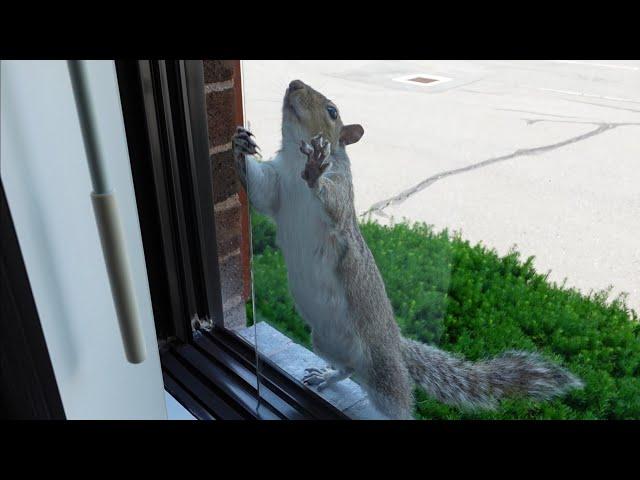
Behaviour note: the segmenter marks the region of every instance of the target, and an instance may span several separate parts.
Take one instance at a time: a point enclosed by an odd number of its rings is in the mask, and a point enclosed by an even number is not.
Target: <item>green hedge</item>
[[[502,257],[480,244],[474,245],[446,231],[436,232],[424,224],[397,224],[387,228],[371,221],[361,225],[362,232],[379,266],[399,324],[405,335],[475,359],[497,354],[507,349],[535,350],[554,361],[561,363],[585,381],[585,388],[553,401],[536,403],[522,399],[505,400],[495,412],[465,412],[429,399],[421,390],[416,390],[416,418],[433,419],[484,418],[491,419],[623,419],[640,418],[640,323],[635,312],[626,307],[624,297],[608,300],[608,291],[585,295],[573,289],[547,281],[547,276],[535,271],[532,257],[523,261],[515,250]],[[254,212],[252,216],[253,231],[255,296],[257,311],[275,327],[302,344],[310,347],[309,330],[295,311],[288,289],[286,271],[282,256],[275,245],[275,227],[270,221]]]

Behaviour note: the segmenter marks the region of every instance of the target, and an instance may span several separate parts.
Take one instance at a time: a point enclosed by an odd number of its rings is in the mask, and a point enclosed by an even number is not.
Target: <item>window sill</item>
[[[321,368],[326,366],[326,362],[304,347],[294,342],[264,321],[259,321],[256,327],[250,326],[235,332],[254,346],[257,331],[257,349],[264,356],[289,375],[302,384],[302,379],[307,368]],[[371,406],[363,389],[351,379],[347,379],[320,391],[314,387],[304,387],[313,392],[345,414],[349,419],[372,419],[379,418],[377,411]]]
[[[169,392],[165,391],[165,400],[167,411],[167,420],[196,420],[196,418],[173,397]]]

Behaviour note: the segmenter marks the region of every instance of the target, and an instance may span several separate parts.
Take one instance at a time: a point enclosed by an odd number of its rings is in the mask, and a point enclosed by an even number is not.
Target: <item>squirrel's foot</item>
[[[310,386],[316,386],[319,391],[329,386],[331,378],[334,377],[337,371],[326,367],[324,368],[309,368],[305,369],[305,375],[303,378],[303,383]]]
[[[344,371],[326,367],[324,368],[309,368],[305,369],[305,375],[303,378],[303,383],[310,386],[316,386],[318,390],[322,390],[325,388],[349,377],[352,372],[349,370]]]
[[[330,165],[328,160],[331,151],[330,146],[330,142],[325,139],[321,133],[311,139],[310,144],[302,140],[300,148],[301,152],[308,157],[306,164],[301,176],[307,183],[310,188],[314,188],[317,184],[319,178]]]

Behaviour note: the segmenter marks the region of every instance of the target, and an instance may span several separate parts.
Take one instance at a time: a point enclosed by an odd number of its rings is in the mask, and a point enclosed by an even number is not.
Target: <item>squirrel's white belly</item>
[[[338,256],[329,237],[330,233],[319,212],[314,212],[314,207],[292,215],[284,215],[277,228],[277,242],[282,251],[287,267],[290,290],[302,315],[312,328],[316,328],[320,322],[326,322],[328,317],[336,317],[346,312],[346,294],[335,272]]]
[[[352,358],[358,358],[359,345],[353,332],[347,331],[351,322],[345,321],[348,310],[346,294],[344,287],[337,277],[336,270],[339,254],[335,240],[320,206],[308,192],[299,192],[299,198],[295,199],[289,197],[290,204],[282,206],[277,218],[277,242],[283,253],[288,273],[289,287],[299,313],[312,329],[315,346],[319,349],[318,353],[336,366],[350,366]]]

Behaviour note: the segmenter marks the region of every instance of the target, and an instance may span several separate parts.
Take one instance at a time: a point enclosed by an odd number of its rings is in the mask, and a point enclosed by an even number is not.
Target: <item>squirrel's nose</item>
[[[305,85],[301,80],[294,80],[290,82],[289,87],[289,91],[293,91],[302,89],[306,86]]]

